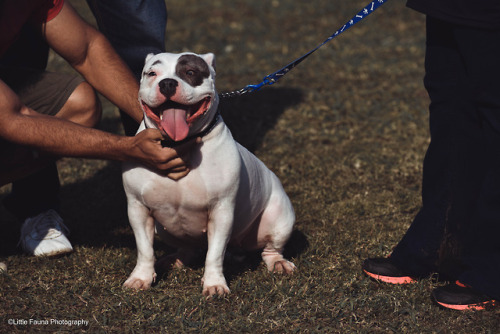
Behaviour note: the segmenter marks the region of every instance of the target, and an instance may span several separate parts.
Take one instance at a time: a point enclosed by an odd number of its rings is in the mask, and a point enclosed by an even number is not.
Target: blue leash
[[[375,0],[370,3],[332,35],[329,37],[322,43],[310,51],[279,70],[263,78],[261,83],[254,85],[248,85],[242,89],[231,92],[221,93],[218,95],[223,98],[243,95],[243,94],[256,91],[266,85],[271,85],[275,83],[285,75],[309,56],[321,47],[360,21],[369,15],[388,0]]]

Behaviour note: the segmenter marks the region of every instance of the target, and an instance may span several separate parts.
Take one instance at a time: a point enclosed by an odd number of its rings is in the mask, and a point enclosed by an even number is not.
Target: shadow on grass
[[[247,271],[255,271],[263,262],[261,255],[261,251],[245,251],[233,248],[229,246],[225,256],[224,265],[223,273],[229,286],[232,280],[240,276]],[[295,229],[285,247],[283,254],[286,259],[291,260],[305,251],[309,246],[307,239],[303,233]],[[206,251],[202,250],[188,267],[196,270],[204,267]],[[163,279],[168,279],[167,275],[174,269],[157,266],[155,270],[157,274],[157,279],[152,286],[159,284]],[[160,241],[155,244],[155,249],[161,248],[168,255],[176,251]]]
[[[288,107],[299,104],[303,98],[301,90],[292,88],[279,88],[267,87],[259,91],[234,98],[221,99],[220,108],[226,124],[231,129],[234,139],[253,153],[262,144],[262,140],[267,132],[274,127],[279,117],[284,111]]]

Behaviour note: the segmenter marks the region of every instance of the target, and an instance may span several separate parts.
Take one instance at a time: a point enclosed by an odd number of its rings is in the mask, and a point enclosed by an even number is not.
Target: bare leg
[[[56,160],[56,157],[46,155],[31,148],[8,144],[2,146],[2,156],[6,158],[0,167],[0,186],[7,184],[40,170]],[[100,119],[102,110],[100,103],[92,87],[87,82],[82,82],[73,92],[61,110],[55,117],[62,118],[87,127],[94,127]],[[27,113],[36,113],[32,109]]]

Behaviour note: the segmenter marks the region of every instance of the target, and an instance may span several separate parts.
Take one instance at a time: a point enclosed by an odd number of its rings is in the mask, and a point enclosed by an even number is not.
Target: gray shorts
[[[40,71],[22,68],[4,68],[0,67],[0,79],[6,83],[19,97],[24,104],[34,110],[40,113],[54,116],[59,112],[78,85],[84,81],[81,77],[69,74]]]
[[[85,81],[80,77],[62,73],[56,73],[20,68],[6,68],[0,67],[0,79],[6,83],[19,97],[24,104],[34,110],[40,113],[53,116],[57,114],[62,108],[78,85]],[[8,161],[12,159],[19,153],[17,146],[0,138],[0,155]]]

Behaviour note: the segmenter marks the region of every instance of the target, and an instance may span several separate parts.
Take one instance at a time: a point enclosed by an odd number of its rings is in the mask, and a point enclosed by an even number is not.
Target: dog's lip
[[[161,118],[164,111],[171,109],[181,109],[186,111],[186,122],[190,124],[205,113],[210,108],[212,99],[211,96],[207,96],[197,102],[192,104],[182,104],[172,100],[168,100],[156,107],[149,106],[145,101],[141,100],[142,106],[148,117],[152,119],[157,125],[161,130]]]

